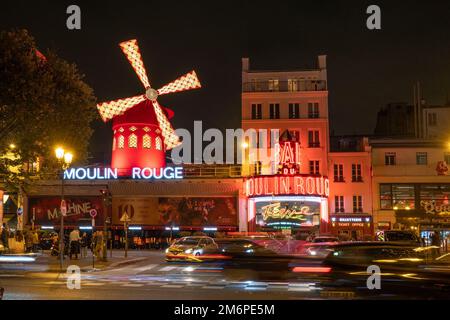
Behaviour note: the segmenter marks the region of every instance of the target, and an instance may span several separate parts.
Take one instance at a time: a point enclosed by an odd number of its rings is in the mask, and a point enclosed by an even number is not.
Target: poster
[[[64,218],[65,224],[76,224],[81,219],[86,219],[91,221],[90,210],[95,209],[97,212],[96,221],[96,225],[103,225],[104,216],[103,213],[103,205],[101,197],[76,197],[66,196],[65,200],[67,204],[67,214]],[[35,217],[34,223],[40,225],[51,225],[59,223],[60,219],[60,211],[61,197],[33,197],[29,199],[29,208],[28,221],[31,225],[31,220]]]
[[[119,220],[125,212],[131,219],[130,224],[151,225],[159,225],[158,202],[158,197],[114,197],[112,201],[113,215],[113,224],[120,225],[124,223]]]
[[[237,225],[238,215],[236,207],[236,199],[233,197],[206,197],[202,198],[192,197],[184,197],[182,198],[159,198],[159,203],[158,210],[160,217],[160,223],[164,225],[193,226],[233,226]]]

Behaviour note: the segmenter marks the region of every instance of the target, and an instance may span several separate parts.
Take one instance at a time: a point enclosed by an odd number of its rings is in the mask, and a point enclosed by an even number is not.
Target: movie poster
[[[73,197],[67,196],[65,200],[67,204],[67,214],[64,218],[65,224],[76,224],[81,219],[91,220],[90,211],[95,208],[97,214],[95,218],[96,225],[103,225],[104,216],[103,215],[103,206],[101,197]],[[61,197],[31,197],[28,201],[29,213],[28,218],[30,225],[32,219],[34,218],[35,224],[44,225],[52,225],[60,222],[60,211]]]
[[[233,226],[237,225],[238,217],[236,206],[236,199],[232,197],[195,198],[187,197],[181,198],[159,198],[159,204],[158,208],[160,219],[160,223],[164,225],[191,226]]]

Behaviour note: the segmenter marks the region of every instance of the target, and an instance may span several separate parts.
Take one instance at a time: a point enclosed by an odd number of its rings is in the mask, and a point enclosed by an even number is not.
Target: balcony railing
[[[325,80],[308,80],[300,81],[300,80],[296,82],[284,81],[272,82],[274,81],[266,81],[248,82],[244,83],[242,88],[243,92],[291,92],[314,91],[327,91],[327,85]]]
[[[184,178],[238,178],[242,176],[242,165],[218,165],[196,164],[183,164],[183,172]]]

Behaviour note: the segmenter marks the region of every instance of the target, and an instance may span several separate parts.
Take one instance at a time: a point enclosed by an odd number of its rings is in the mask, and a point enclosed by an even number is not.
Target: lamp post
[[[60,266],[61,273],[63,269],[64,247],[64,217],[65,213],[63,213],[62,206],[64,202],[64,170],[69,167],[73,159],[73,154],[65,151],[62,147],[57,147],[55,150],[55,155],[58,161],[61,171],[61,196],[60,219],[60,229],[59,244]]]

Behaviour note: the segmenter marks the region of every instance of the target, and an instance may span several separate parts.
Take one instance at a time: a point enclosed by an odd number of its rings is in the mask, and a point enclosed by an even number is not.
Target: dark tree
[[[0,33],[0,153],[1,157],[0,166],[0,173],[9,188],[13,187],[17,188],[22,183],[27,181],[30,175],[26,167],[22,168],[21,164],[32,162],[38,158],[43,159],[41,175],[54,174],[55,168],[54,149],[56,145],[62,145],[74,153],[74,162],[81,164],[86,160],[88,143],[92,132],[90,124],[97,116],[93,91],[84,81],[75,64],[70,63],[60,58],[53,52],[48,50],[42,53],[37,49],[35,41],[26,30],[14,30],[9,32],[5,31]],[[12,166],[17,166],[15,170],[10,170]],[[10,148],[11,144],[15,144],[15,148]]]

